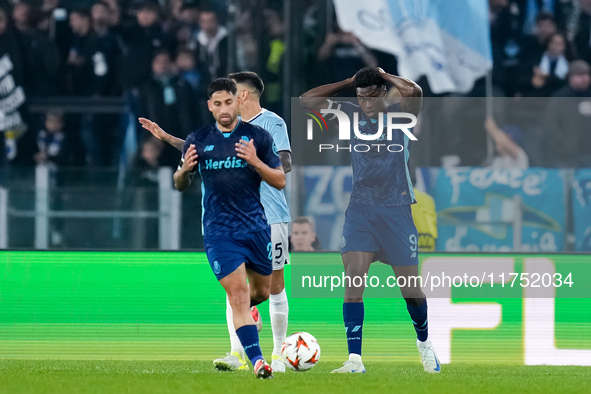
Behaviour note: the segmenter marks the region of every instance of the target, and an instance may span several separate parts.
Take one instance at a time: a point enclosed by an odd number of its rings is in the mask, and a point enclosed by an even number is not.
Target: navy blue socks
[[[363,302],[357,303],[349,303],[345,302],[343,305],[343,315],[346,331],[349,354],[353,353],[356,354],[361,355],[362,341],[362,331],[364,316],[364,306]]]
[[[263,358],[261,350],[259,343],[258,331],[255,325],[246,325],[236,329],[236,333],[242,345],[247,356],[254,366],[258,360]]]
[[[428,330],[427,307],[427,302],[426,298],[421,305],[417,306],[413,305],[407,301],[407,309],[409,313],[413,323],[417,336],[418,340],[422,342],[426,341],[428,337]]]

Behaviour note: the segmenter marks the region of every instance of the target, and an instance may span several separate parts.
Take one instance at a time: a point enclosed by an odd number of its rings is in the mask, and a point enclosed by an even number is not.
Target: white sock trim
[[[354,361],[360,363],[362,363],[362,359],[361,355],[354,353],[350,353],[349,356],[349,361]]]

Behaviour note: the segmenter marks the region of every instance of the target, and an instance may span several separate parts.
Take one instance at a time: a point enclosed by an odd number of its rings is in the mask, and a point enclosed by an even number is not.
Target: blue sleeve
[[[177,170],[180,170],[184,162],[184,156],[191,144],[195,144],[195,142],[194,133],[190,133],[185,141],[184,145],[183,145],[181,157],[178,165]]]
[[[261,128],[261,132],[259,133],[260,137],[257,142],[261,145],[257,149],[257,156],[266,164],[271,168],[276,168],[281,166],[281,162],[279,158],[278,153],[277,147],[273,140],[273,138],[269,132]]]
[[[284,120],[280,118],[276,119],[272,119],[267,129],[270,132],[278,151],[291,151],[287,128]]]
[[[190,146],[191,144],[195,144],[194,139],[194,133],[190,133],[187,137],[183,146],[182,151],[182,157],[183,157]]]

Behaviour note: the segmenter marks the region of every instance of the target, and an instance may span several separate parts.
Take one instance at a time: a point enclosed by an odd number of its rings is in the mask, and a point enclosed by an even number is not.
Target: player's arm
[[[350,77],[342,81],[330,84],[322,85],[307,91],[299,97],[300,103],[303,107],[307,107],[317,109],[328,108],[329,103],[327,102],[326,98],[334,95],[344,89],[351,88],[354,86],[354,77]]]
[[[179,138],[173,136],[164,131],[158,124],[148,119],[144,118],[139,118],[139,121],[144,129],[148,130],[153,136],[160,140],[169,144],[178,150],[182,152],[185,141]]]
[[[285,174],[291,171],[292,160],[291,162],[291,154],[288,133],[286,125],[284,119],[280,122],[275,122],[269,127],[266,128],[270,133],[278,150],[278,155],[282,165]]]
[[[398,90],[403,98],[400,104],[403,111],[418,115],[419,112],[422,106],[422,101],[423,93],[421,87],[412,80],[393,75],[385,72],[382,68],[378,68],[384,80],[393,84]]]
[[[182,166],[175,172],[173,177],[174,183],[175,188],[180,191],[184,190],[191,184],[193,177],[195,173],[196,166],[198,165],[198,157],[195,145],[191,144],[187,150],[182,161]]]
[[[243,140],[236,144],[237,157],[243,159],[257,171],[263,180],[276,189],[281,190],[284,188],[286,183],[285,176],[282,166],[275,168],[270,167],[259,158],[254,147],[254,140],[252,139],[247,142]]]
[[[291,152],[287,151],[279,151],[278,153],[282,166],[284,173],[288,173],[292,170]]]

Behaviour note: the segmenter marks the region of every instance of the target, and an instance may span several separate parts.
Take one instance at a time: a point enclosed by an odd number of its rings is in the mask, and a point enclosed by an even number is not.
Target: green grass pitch
[[[222,373],[214,370],[212,360],[225,354],[229,346],[225,317],[225,296],[201,253],[36,253],[8,252],[0,255],[0,394],[35,393],[295,393],[470,393],[591,393],[591,367],[567,367],[523,366],[522,300],[518,298],[476,300],[480,302],[497,302],[503,306],[502,322],[495,330],[455,330],[452,343],[452,364],[442,366],[442,374],[424,374],[415,343],[415,335],[402,298],[371,298],[366,300],[363,353],[367,374],[352,375],[330,375],[330,370],[340,366],[347,356],[342,317],[342,300],[337,297],[320,299],[290,298],[289,332],[308,331],[318,338],[322,352],[319,364],[309,372],[277,374],[272,381],[257,381],[251,372]],[[591,349],[591,299],[556,299],[556,346],[563,348]],[[267,302],[259,307],[264,321],[261,344],[264,355],[270,359],[272,341]],[[340,258],[332,255],[322,255],[317,258]]]
[[[429,375],[422,372],[418,363],[382,362],[366,362],[367,374],[337,375],[328,373],[340,364],[335,362],[321,362],[310,371],[278,374],[271,380],[257,380],[251,372],[215,372],[210,360],[180,361],[20,361],[11,360],[0,363],[0,392],[5,393],[169,393],[364,393],[372,392],[421,393],[588,393],[591,388],[589,369],[582,367],[533,367],[498,365],[462,364],[445,366],[440,375]]]

